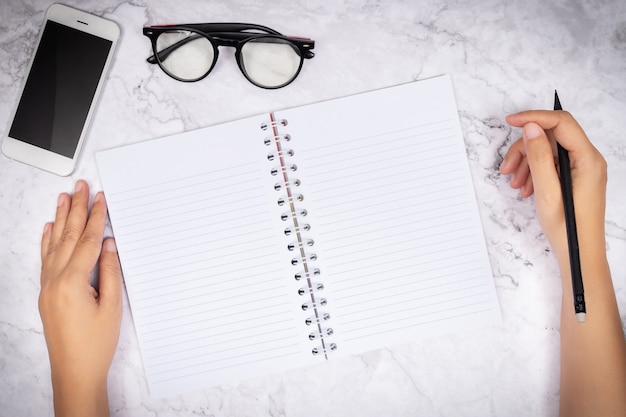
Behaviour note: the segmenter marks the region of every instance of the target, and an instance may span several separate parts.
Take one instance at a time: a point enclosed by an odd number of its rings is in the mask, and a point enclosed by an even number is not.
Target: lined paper
[[[329,302],[312,312],[301,308],[309,294],[297,294],[303,284],[293,278],[302,266],[293,266],[281,217],[285,209],[276,205],[283,191],[276,191],[270,169],[277,168],[268,159],[260,124],[269,120],[269,114],[98,153],[98,162],[151,393],[157,397],[313,364],[326,357],[310,353],[320,341],[310,340],[305,318],[329,312],[331,319],[323,325],[334,330],[324,339],[338,348],[327,357],[347,355],[499,322],[499,311],[449,76],[445,76],[321,103],[275,112],[276,119],[289,121],[278,132],[291,138],[283,147],[295,151],[287,162],[297,169],[288,173],[295,193],[305,196],[295,209],[306,209],[310,231],[303,231],[303,239],[311,239],[309,267],[322,271],[315,279],[325,284],[320,296]]]
[[[342,342],[353,344],[356,351],[362,351],[361,341],[365,340],[366,349],[387,345],[395,332],[400,338],[396,343],[412,339],[411,331],[420,332],[423,326],[445,326],[446,321],[471,318],[475,315],[488,315],[494,308],[489,270],[485,268],[480,237],[481,229],[476,225],[472,202],[465,183],[466,173],[462,168],[463,156],[452,151],[455,146],[453,130],[447,121],[363,139],[359,151],[352,150],[348,158],[338,158],[345,150],[341,144],[307,152],[305,162],[316,167],[310,171],[311,189],[322,188],[326,196],[313,204],[319,225],[319,240],[327,257],[328,284],[333,290],[333,304]],[[336,166],[335,179],[330,178],[324,169],[329,166]],[[380,142],[391,145],[391,149],[380,149]],[[377,343],[372,342],[373,337],[380,339]]]
[[[120,254],[125,280],[151,393],[157,397],[205,386],[292,368],[313,359],[303,351],[309,349],[304,332],[294,316],[294,291],[285,278],[287,259],[282,256],[266,191],[269,182],[264,181],[262,135],[256,131],[259,147],[252,143],[253,153],[240,149],[236,141],[218,141],[222,132],[229,137],[238,130],[237,126],[213,128],[211,134],[196,132],[98,154],[98,163],[104,185],[112,223]],[[193,156],[186,155],[180,141],[191,147],[197,146],[218,155],[234,155],[233,159],[216,157],[208,164],[201,155],[192,169]],[[163,175],[162,155],[167,155],[169,173]],[[133,170],[140,170],[144,180],[137,182]],[[143,160],[140,167],[134,162]]]
[[[293,137],[293,147],[298,150],[295,161],[301,169],[302,192],[307,198],[309,215],[322,274],[320,279],[328,291],[327,311],[331,313],[339,355],[351,354],[408,342],[441,334],[500,322],[499,309],[451,85],[448,76],[378,91],[311,108],[306,112],[290,110],[276,114],[291,121],[286,128]],[[318,120],[316,124],[306,124],[306,120]],[[346,112],[345,107],[359,110]]]
[[[140,321],[147,362],[156,383],[228,366],[231,359],[235,360],[263,350],[273,357],[297,353],[289,304],[285,302],[282,269],[276,262],[278,254],[270,224],[260,215],[268,212],[262,193],[262,183],[255,178],[258,171],[256,164],[245,164],[174,181],[112,195],[117,205],[116,232],[132,234],[133,239],[126,242],[125,272],[133,277],[133,312],[135,320]],[[213,365],[198,368],[196,359],[211,356]],[[239,234],[247,234],[246,245],[241,245]],[[210,356],[205,350],[210,346],[212,350]],[[242,202],[241,195],[248,196]]]

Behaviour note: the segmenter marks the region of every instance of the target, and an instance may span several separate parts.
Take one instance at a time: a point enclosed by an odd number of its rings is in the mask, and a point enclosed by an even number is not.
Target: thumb
[[[122,277],[121,269],[117,252],[117,247],[113,238],[108,238],[103,242],[99,265],[99,301],[101,306],[105,308],[111,308],[115,310],[121,311],[121,299]]]
[[[536,200],[537,204],[549,204],[550,206],[562,200],[560,189],[560,184],[555,164],[555,158],[553,153],[551,144],[544,130],[536,123],[530,122],[523,126],[523,142],[528,163],[531,173]]]

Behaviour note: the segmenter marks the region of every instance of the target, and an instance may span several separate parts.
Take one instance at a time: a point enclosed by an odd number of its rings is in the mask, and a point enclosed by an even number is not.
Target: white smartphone
[[[2,153],[11,158],[62,176],[69,175],[74,169],[92,115],[119,37],[120,29],[116,23],[60,4],[53,4],[48,9],[18,102],[15,108],[2,144]]]

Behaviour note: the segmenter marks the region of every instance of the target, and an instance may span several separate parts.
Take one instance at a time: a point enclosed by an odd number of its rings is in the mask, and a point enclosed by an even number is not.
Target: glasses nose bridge
[[[241,40],[236,39],[232,39],[220,36],[214,36],[213,34],[213,40],[214,38],[216,42],[218,47],[223,46],[237,48],[238,46],[241,42]]]

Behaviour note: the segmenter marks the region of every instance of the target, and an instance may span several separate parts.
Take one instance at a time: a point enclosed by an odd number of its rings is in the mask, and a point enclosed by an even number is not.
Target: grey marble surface
[[[558,408],[560,287],[557,266],[536,221],[532,200],[522,200],[497,170],[507,146],[521,134],[504,123],[505,114],[531,108],[551,108],[553,90],[557,89],[564,107],[575,115],[608,162],[607,248],[623,322],[626,318],[626,194],[622,191],[626,178],[626,76],[626,3],[622,1],[404,1],[340,0],[335,2],[265,1],[86,0],[67,3],[118,22],[122,37],[78,165],[71,177],[58,177],[0,156],[0,416],[44,416],[53,414],[48,358],[37,306],[39,287],[39,240],[44,223],[53,219],[57,194],[72,191],[74,181],[84,177],[96,191],[100,187],[94,151],[203,127],[270,110],[310,103],[445,73],[451,73],[503,317],[502,325],[367,353],[309,368],[157,400],[149,396],[131,316],[126,299],[119,346],[109,377],[110,406],[114,416],[163,416],[186,415],[227,416],[366,416],[437,415],[468,416],[556,415]],[[234,21],[264,24],[287,34],[315,38],[315,58],[307,62],[297,81],[282,90],[268,91],[252,86],[240,73],[231,54],[223,50],[218,66],[208,78],[195,84],[178,83],[145,62],[150,44],[140,31],[145,24]],[[48,1],[3,0],[0,7],[0,129],[4,136]]]

